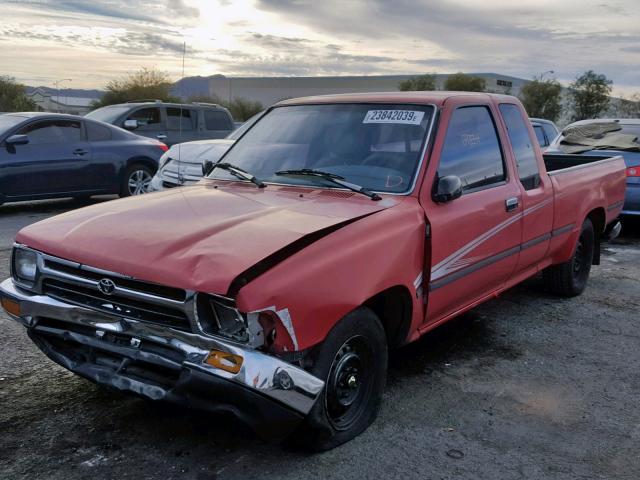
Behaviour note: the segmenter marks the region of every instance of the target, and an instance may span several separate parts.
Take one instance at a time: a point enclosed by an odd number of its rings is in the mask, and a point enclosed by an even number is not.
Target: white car
[[[239,138],[260,118],[264,112],[260,112],[252,117],[235,130],[224,139],[204,140],[180,143],[172,146],[159,160],[159,167],[149,186],[148,192],[159,191],[175,187],[193,185],[203,177],[202,168],[206,161],[217,162],[235,142]]]

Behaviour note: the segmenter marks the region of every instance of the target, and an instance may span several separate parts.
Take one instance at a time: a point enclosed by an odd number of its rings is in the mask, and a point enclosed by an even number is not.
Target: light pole
[[[57,93],[56,99],[57,107],[57,112],[59,112],[59,95],[60,91],[59,86],[61,82],[67,81],[71,82],[73,80],[69,78],[64,78],[66,79],[60,79],[53,82],[54,86],[56,87]]]
[[[554,70],[550,70],[546,71],[541,74],[540,75],[540,80],[541,82],[544,78],[544,76],[548,74],[553,75],[555,73]]]

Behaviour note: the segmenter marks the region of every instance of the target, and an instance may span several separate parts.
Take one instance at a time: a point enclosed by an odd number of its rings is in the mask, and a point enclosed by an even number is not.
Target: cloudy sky
[[[0,49],[2,56],[0,75],[11,75],[27,85],[52,85],[56,79],[71,78],[72,82],[63,85],[78,88],[101,88],[110,79],[145,66],[166,70],[174,80],[180,78],[183,42],[187,43],[186,75],[299,76],[366,74],[409,74],[431,72],[495,72],[527,78],[552,69],[559,80],[568,82],[587,69],[593,69],[613,79],[616,93],[640,92],[640,11],[637,0],[240,0],[0,0]]]

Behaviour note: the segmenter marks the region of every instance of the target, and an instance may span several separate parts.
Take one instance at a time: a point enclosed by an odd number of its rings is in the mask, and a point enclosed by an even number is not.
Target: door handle
[[[165,134],[157,134],[157,136],[156,136],[158,140],[163,140],[167,138],[167,135]]]
[[[519,201],[517,197],[511,197],[513,198],[508,198],[505,202],[506,212],[510,212],[515,210],[517,209],[519,205]]]
[[[88,153],[88,151],[81,148],[79,148],[75,150],[74,149],[73,154],[76,155],[82,156]]]

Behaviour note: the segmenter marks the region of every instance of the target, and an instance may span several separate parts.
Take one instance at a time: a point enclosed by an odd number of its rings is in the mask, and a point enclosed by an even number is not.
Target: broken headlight
[[[15,247],[13,253],[13,273],[16,280],[20,282],[34,282],[37,274],[37,253],[31,250]]]
[[[232,303],[220,298],[205,294],[198,294],[197,299],[197,318],[201,328],[205,333],[223,336],[239,342],[247,342],[249,339],[249,334],[245,317],[238,311]]]

